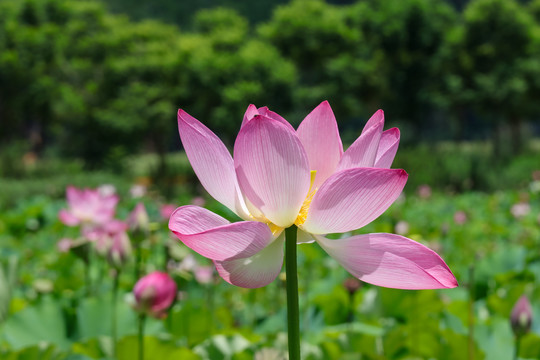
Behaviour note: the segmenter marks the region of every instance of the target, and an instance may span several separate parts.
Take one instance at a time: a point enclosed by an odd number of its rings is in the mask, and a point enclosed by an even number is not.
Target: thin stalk
[[[90,262],[88,261],[84,261],[83,259],[84,267],[84,271],[85,287],[85,291],[86,297],[90,297],[92,294],[92,284],[91,275],[90,273],[91,269]]]
[[[140,360],[144,360],[144,327],[146,318],[146,314],[140,314],[138,320],[138,347],[139,345],[138,358]]]
[[[136,241],[135,244],[135,266],[134,273],[135,279],[139,279],[141,274],[142,251],[140,241]]]
[[[521,340],[522,336],[519,335],[515,337],[515,347],[514,360],[518,360],[519,358],[519,354],[520,350]]]
[[[299,317],[298,279],[297,272],[297,228],[293,225],[285,230],[286,240],[286,278],[287,308],[288,330],[288,340],[289,360],[300,360],[300,340]]]
[[[120,270],[116,268],[115,273],[113,280],[112,306],[112,321],[111,326],[112,348],[113,358],[116,358],[117,338],[117,299],[119,284]]]
[[[468,360],[474,360],[475,356],[474,339],[474,300],[475,302],[474,285],[475,282],[474,277],[474,266],[469,266],[469,279],[468,288],[469,292],[468,315]]]

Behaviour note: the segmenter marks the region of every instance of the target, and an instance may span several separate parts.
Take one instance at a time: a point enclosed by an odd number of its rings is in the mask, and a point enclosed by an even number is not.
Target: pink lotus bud
[[[532,321],[532,309],[530,303],[528,299],[525,295],[522,295],[513,308],[511,313],[510,320],[513,332],[518,337],[523,335],[529,332],[531,327]]]
[[[157,318],[162,318],[166,316],[167,309],[172,305],[177,295],[177,285],[167,273],[155,271],[143,277],[136,283],[133,291],[135,298],[135,306],[136,310]]]
[[[118,268],[122,267],[130,258],[132,251],[131,243],[128,236],[125,232],[121,232],[113,235],[110,239],[109,245],[107,249],[107,260],[113,267]]]
[[[143,203],[138,203],[134,209],[130,214],[127,220],[127,224],[132,231],[139,232],[147,232],[149,229],[149,223],[150,223],[148,214],[145,207]]]
[[[362,285],[361,281],[357,279],[352,277],[348,277],[343,283],[344,288],[345,288],[350,295],[353,295]]]

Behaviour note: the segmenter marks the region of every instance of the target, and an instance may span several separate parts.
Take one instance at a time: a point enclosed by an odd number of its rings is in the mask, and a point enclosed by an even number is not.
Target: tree
[[[450,58],[454,65],[450,76],[454,84],[454,93],[460,93],[457,100],[469,105],[479,113],[491,120],[494,125],[494,148],[496,154],[501,154],[500,139],[501,124],[510,124],[513,153],[521,151],[522,145],[520,128],[523,117],[537,110],[537,102],[533,98],[540,74],[537,60],[535,38],[536,27],[532,17],[518,2],[507,0],[474,0],[469,3],[464,13],[464,23],[462,28],[456,32],[454,40],[451,44]]]

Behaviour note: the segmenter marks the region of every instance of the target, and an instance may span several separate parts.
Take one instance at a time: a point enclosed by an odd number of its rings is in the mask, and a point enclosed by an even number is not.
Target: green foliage
[[[386,289],[364,284],[352,295],[346,291],[343,282],[349,275],[316,244],[299,245],[299,278],[302,326],[302,349],[306,359],[357,358],[361,354],[364,359],[431,358],[450,360],[468,357],[468,318],[473,314],[475,321],[473,350],[477,359],[498,359],[512,354],[514,347],[508,317],[513,305],[523,293],[528,294],[537,313],[538,284],[540,277],[540,257],[534,250],[539,247],[540,231],[537,218],[540,209],[538,185],[532,184],[515,191],[450,195],[436,191],[428,198],[408,194],[378,219],[358,232],[393,232],[397,221],[406,221],[410,227],[405,235],[437,249],[457,277],[460,288],[437,291],[409,291]],[[18,260],[20,265],[10,281],[11,300],[6,319],[0,326],[0,357],[8,359],[102,359],[111,357],[111,277],[103,259],[95,257],[90,270],[94,290],[89,296],[82,281],[86,269],[74,253],[60,253],[55,250],[59,238],[76,236],[74,229],[62,227],[57,218],[57,211],[67,205],[49,196],[34,199],[22,199],[17,207],[5,208],[0,214],[0,255]],[[219,280],[206,284],[198,284],[191,272],[177,272],[172,265],[171,270],[178,282],[182,297],[172,308],[167,319],[147,319],[145,342],[147,358],[224,359],[280,358],[286,352],[284,283],[280,278],[262,289],[240,289]],[[137,356],[136,315],[125,300],[135,281],[130,264],[122,273],[118,301],[118,359],[131,359]],[[163,266],[163,247],[170,236],[152,198],[143,199],[149,210],[153,230],[148,241],[143,241],[148,270]],[[520,353],[521,358],[537,357],[540,328],[533,322],[532,332],[523,338]],[[515,218],[511,208],[517,203],[525,201],[530,205],[530,212]],[[123,198],[117,213],[123,220],[135,203]],[[175,243],[177,249],[171,259],[174,264],[190,252]],[[453,217],[458,210],[466,213],[465,223],[457,223]],[[220,205],[213,201],[207,207],[219,210]],[[46,280],[52,285],[42,286]]]

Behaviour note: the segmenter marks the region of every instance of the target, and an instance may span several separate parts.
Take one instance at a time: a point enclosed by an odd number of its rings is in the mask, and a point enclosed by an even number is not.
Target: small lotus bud
[[[130,229],[135,232],[141,232],[146,233],[149,229],[149,223],[150,225],[149,217],[147,213],[146,209],[143,203],[138,203],[135,208],[131,213],[128,218],[127,223]]]
[[[158,318],[162,318],[166,316],[167,309],[172,305],[177,295],[177,288],[176,284],[170,276],[166,273],[156,271],[141,278],[136,284],[133,291],[135,298],[135,309],[140,312]]]
[[[518,337],[523,335],[529,332],[531,327],[532,321],[532,311],[530,303],[528,299],[525,295],[522,295],[513,308],[511,313],[510,320],[513,332]]]
[[[343,285],[349,294],[352,295],[362,286],[362,283],[357,279],[352,277],[348,277],[343,283]]]

